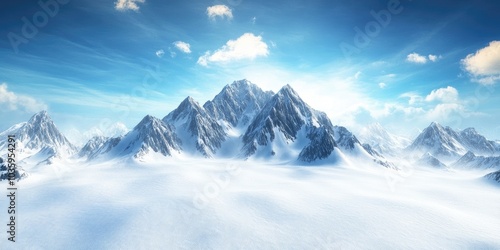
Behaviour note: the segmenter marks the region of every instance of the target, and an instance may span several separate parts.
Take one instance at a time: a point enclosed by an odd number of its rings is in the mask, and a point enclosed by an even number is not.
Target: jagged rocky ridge
[[[328,118],[325,113],[317,111],[313,109],[303,101],[290,85],[285,85],[278,93],[273,96],[251,122],[242,138],[243,142],[243,153],[245,157],[249,157],[255,154],[275,156],[280,147],[283,147],[282,143],[289,144],[299,141],[307,141],[302,145],[297,145],[300,152],[297,157],[299,160],[309,162],[326,158],[332,153],[337,146],[334,136],[334,127]],[[284,142],[279,143],[280,139]]]
[[[247,80],[240,80],[224,87],[221,92],[216,95],[211,101],[207,101],[203,106],[207,112],[213,118],[218,121],[224,121],[234,127],[248,125],[251,121],[257,112],[261,110],[264,105],[271,99],[274,94],[272,91],[264,91],[254,84]]]
[[[222,142],[224,142],[226,135],[224,128],[213,118],[194,100],[190,97],[187,97],[178,107],[162,119],[165,123],[173,126],[177,135],[181,137],[184,148],[184,150],[188,150],[192,153],[199,152],[206,157],[212,157],[221,146]],[[190,148],[189,145],[193,145]]]

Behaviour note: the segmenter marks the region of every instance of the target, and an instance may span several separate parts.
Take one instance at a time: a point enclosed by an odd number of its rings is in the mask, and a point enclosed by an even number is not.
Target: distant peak
[[[191,96],[187,96],[184,100],[184,101],[191,102],[195,102],[195,101]]]
[[[429,126],[430,128],[434,128],[441,129],[443,128],[439,123],[434,121],[435,122],[432,122]]]
[[[368,128],[370,128],[376,130],[385,130],[383,126],[379,123],[378,122],[374,122],[370,124],[369,123]]]
[[[140,130],[145,127],[149,127],[152,123],[153,125],[161,122],[162,121],[153,116],[148,114],[141,120],[141,122],[134,127],[134,130]]]
[[[238,80],[233,82],[232,84],[234,85],[245,84],[251,84],[251,82],[246,79],[241,79],[243,80]]]
[[[241,79],[243,80],[238,80],[233,82],[233,83],[226,85],[224,89],[226,90],[229,89],[238,89],[248,87],[255,85],[246,79]]]
[[[472,134],[476,134],[478,132],[474,129],[476,128],[470,127],[463,130],[464,133]]]
[[[192,106],[199,107],[199,105],[196,100],[195,100],[190,96],[189,96],[187,97],[183,100],[179,106],[181,109],[185,109],[184,108],[189,106],[190,107],[194,107]]]
[[[39,112],[34,115],[35,118],[35,116],[38,117],[49,117],[48,112],[45,110],[43,110]]]
[[[293,88],[288,84],[286,84],[286,85],[282,87],[278,93],[286,93],[290,94],[297,95],[297,94]]]
[[[140,124],[150,123],[150,122],[155,120],[156,118],[154,116],[147,114],[149,115],[147,115],[141,120]]]
[[[47,122],[51,121],[51,119],[46,110],[44,110],[37,113],[30,118],[29,123],[33,124],[34,123]]]

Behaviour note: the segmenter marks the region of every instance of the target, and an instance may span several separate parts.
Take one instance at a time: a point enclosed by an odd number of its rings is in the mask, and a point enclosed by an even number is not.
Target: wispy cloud
[[[35,99],[35,98],[25,95],[17,94],[11,91],[9,91],[8,86],[5,82],[0,85],[0,106],[2,109],[6,109],[11,111],[16,110],[20,110],[31,113],[36,112],[47,109],[47,105],[42,102]]]
[[[223,46],[217,50],[213,52],[207,51],[204,55],[199,58],[197,63],[203,66],[206,66],[210,63],[223,63],[227,62],[240,60],[245,59],[254,59],[261,56],[264,57],[269,54],[269,46],[263,41],[261,36],[257,36],[251,33],[246,33],[242,35],[242,36],[235,40],[230,40]]]
[[[421,55],[417,53],[414,52],[407,55],[406,60],[407,61],[412,63],[423,64],[427,63],[428,61],[433,62],[434,62],[438,61],[441,57],[441,56],[430,54],[427,56]]]
[[[177,41],[172,44],[180,51],[184,53],[188,53],[187,54],[191,53],[190,44],[182,41]]]
[[[135,11],[139,11],[140,7],[139,8],[138,3],[145,3],[145,0],[117,0],[115,3],[115,9],[121,11],[131,10]]]
[[[472,54],[467,55],[467,57],[461,60],[464,69],[472,75],[474,79],[473,80],[482,84],[492,84],[496,82],[500,81],[500,41],[492,41],[489,45],[479,50]]]
[[[226,18],[230,21],[233,17],[232,11],[228,6],[224,5],[215,5],[207,8],[207,13],[208,17],[212,20],[215,20],[217,17]]]
[[[160,58],[164,56],[165,53],[163,49],[159,49],[161,50],[156,51],[156,56]]]

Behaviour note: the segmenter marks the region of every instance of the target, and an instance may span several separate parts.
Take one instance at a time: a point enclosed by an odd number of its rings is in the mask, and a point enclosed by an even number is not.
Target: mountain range
[[[481,135],[473,128],[467,128],[463,130],[454,130],[448,126],[444,127],[436,122],[434,122],[422,131],[406,150],[406,153],[420,155],[428,152],[433,156],[446,163],[451,163],[457,160],[468,152],[471,152],[478,155],[488,156],[500,154],[499,143],[487,139]]]
[[[411,154],[414,164],[440,168],[455,167],[497,169],[499,165],[500,143],[486,139],[473,128],[454,130],[434,122],[422,131],[413,141],[387,132],[380,124],[374,123],[360,131],[359,138],[345,127],[334,125],[326,114],[309,106],[290,85],[285,85],[276,93],[264,91],[254,84],[246,80],[240,80],[226,86],[211,100],[202,105],[190,97],[185,98],[178,107],[161,119],[147,115],[130,131],[125,135],[111,138],[100,136],[93,137],[81,149],[73,146],[56,127],[46,111],[38,112],[27,122],[15,125],[0,134],[0,150],[5,153],[7,134],[15,134],[18,141],[21,159],[26,165],[49,164],[55,159],[69,157],[92,161],[121,158],[144,159],[150,157],[174,157],[183,156],[209,158],[230,158],[253,159],[286,163],[317,164],[348,162],[354,159],[372,162],[376,165],[398,169],[395,160]]]

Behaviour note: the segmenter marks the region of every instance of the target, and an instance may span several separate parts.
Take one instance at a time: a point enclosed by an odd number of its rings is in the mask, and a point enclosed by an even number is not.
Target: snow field
[[[191,160],[165,159],[152,162],[116,161],[91,165],[47,166],[28,178],[19,183],[18,243],[12,244],[4,240],[1,249],[496,249],[500,248],[500,187],[482,179],[484,173],[466,171],[450,172],[421,168],[415,169],[390,184],[390,177],[399,173],[382,167],[340,166],[307,167],[275,165],[254,161]],[[1,199],[0,206],[6,207],[5,199]],[[58,168],[58,175],[53,171]]]

